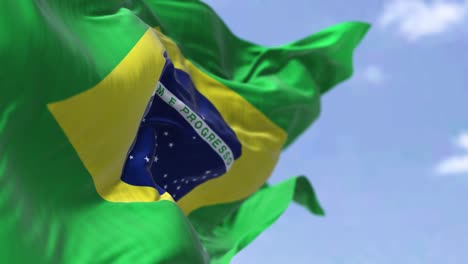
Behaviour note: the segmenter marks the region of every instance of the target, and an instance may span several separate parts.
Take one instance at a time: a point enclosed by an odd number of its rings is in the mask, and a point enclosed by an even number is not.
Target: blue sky
[[[289,42],[343,21],[356,20],[371,22],[374,26],[355,53],[355,73],[352,79],[340,85],[324,96],[321,117],[282,157],[270,182],[276,183],[294,175],[307,175],[312,182],[327,213],[327,217],[319,218],[311,215],[297,205],[292,205],[276,223],[236,257],[232,263],[245,264],[251,263],[388,264],[468,264],[468,78],[468,1],[379,0],[323,0],[206,0],[220,15],[237,35],[260,44],[275,45]]]

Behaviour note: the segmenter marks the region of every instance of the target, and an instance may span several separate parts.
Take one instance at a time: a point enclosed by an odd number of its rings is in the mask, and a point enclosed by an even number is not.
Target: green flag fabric
[[[358,22],[343,23],[329,28],[298,41],[277,47],[266,47],[253,44],[234,36],[216,14],[207,6],[196,0],[189,0],[181,4],[176,1],[146,1],[155,10],[162,10],[156,13],[157,21],[149,20],[177,43],[185,56],[217,80],[239,93],[277,125],[287,132],[286,146],[292,142],[318,117],[320,109],[320,95],[326,92],[335,85],[351,76],[353,51],[369,28],[369,24]]]
[[[339,24],[304,39],[278,47],[266,47],[249,43],[234,36],[210,8],[198,0],[113,0],[107,1],[84,0],[6,1],[0,10],[0,170],[0,261],[17,263],[228,263],[234,255],[276,220],[293,200],[321,216],[323,211],[306,177],[293,178],[274,186],[265,185],[283,149],[293,142],[319,115],[321,94],[352,75],[352,54],[370,26],[359,21]]]
[[[229,263],[232,257],[246,246],[275,221],[287,208],[293,200],[305,207],[312,213],[319,215],[323,215],[323,210],[318,203],[311,185],[305,177],[295,177],[274,186],[265,186],[250,197],[244,201],[233,204],[225,204],[202,208],[196,211],[190,215],[190,219],[195,228],[200,236],[202,242],[208,251],[211,258],[211,263]]]

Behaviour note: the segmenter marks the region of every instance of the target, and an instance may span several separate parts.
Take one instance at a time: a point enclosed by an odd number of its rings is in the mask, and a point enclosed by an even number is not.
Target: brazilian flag
[[[19,0],[3,2],[0,7],[0,241],[0,262],[5,263],[228,263],[234,255],[277,219],[293,199],[318,216],[324,214],[310,184],[305,177],[296,177],[274,186],[266,184],[283,149],[292,143],[319,116],[321,96],[338,83],[351,76],[353,51],[369,28],[368,24],[357,22],[342,23],[292,43],[276,47],[259,46],[237,38],[208,6],[197,0]]]

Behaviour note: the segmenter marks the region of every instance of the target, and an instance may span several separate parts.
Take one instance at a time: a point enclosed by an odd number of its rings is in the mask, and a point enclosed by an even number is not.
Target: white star
[[[132,160],[133,158],[132,154],[131,156],[130,154],[129,159]]]
[[[193,137],[194,141],[196,138],[194,135]]]
[[[215,177],[219,175],[216,173],[212,176],[216,176]]]
[[[146,155],[145,158],[144,158],[146,162],[149,162],[150,160]]]
[[[173,183],[177,183],[177,179],[173,181]]]
[[[166,185],[164,185],[164,189],[167,189],[168,186]]]
[[[168,136],[169,133],[166,131],[164,132],[164,136]]]
[[[168,146],[171,148],[175,145],[171,142],[171,144],[170,142]]]
[[[182,186],[177,186],[176,190],[177,189],[178,191],[181,187]]]
[[[174,197],[172,198],[176,198],[176,194],[171,195]]]
[[[144,118],[143,117],[142,122],[145,122],[147,120]]]
[[[165,174],[164,173],[163,178],[167,178],[167,176],[169,175]]]
[[[193,182],[197,181],[197,178],[193,178],[192,180]]]
[[[201,116],[204,121],[205,119],[205,117],[203,116]]]
[[[203,176],[202,179],[206,179],[207,177],[208,176]]]
[[[158,157],[156,155],[154,158],[154,162],[157,162],[158,161]]]
[[[207,174],[212,173],[210,172],[212,171],[208,170],[204,173]]]

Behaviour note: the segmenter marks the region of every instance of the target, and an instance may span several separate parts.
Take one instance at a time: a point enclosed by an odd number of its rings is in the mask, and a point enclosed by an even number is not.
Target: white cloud
[[[459,137],[458,136],[455,143],[458,147],[462,148],[468,152],[468,132],[464,132],[460,134]]]
[[[462,23],[465,19],[468,12],[468,0],[464,2],[453,0],[440,0],[436,1],[418,0],[391,0],[384,8],[378,22],[383,28],[393,25],[397,27],[400,33],[410,41],[414,41],[426,36],[439,34],[445,32]]]
[[[466,155],[454,156],[442,161],[437,167],[437,172],[440,174],[446,175],[451,174],[455,174],[468,173],[468,154]]]
[[[456,174],[468,173],[468,132],[463,132],[456,138],[455,143],[458,147],[463,149],[465,153],[459,155],[455,155],[447,158],[439,163],[436,168],[436,172],[443,175]]]
[[[377,85],[382,84],[385,80],[385,75],[382,69],[378,66],[374,65],[370,65],[365,68],[362,75],[362,78],[366,81],[372,84]]]

